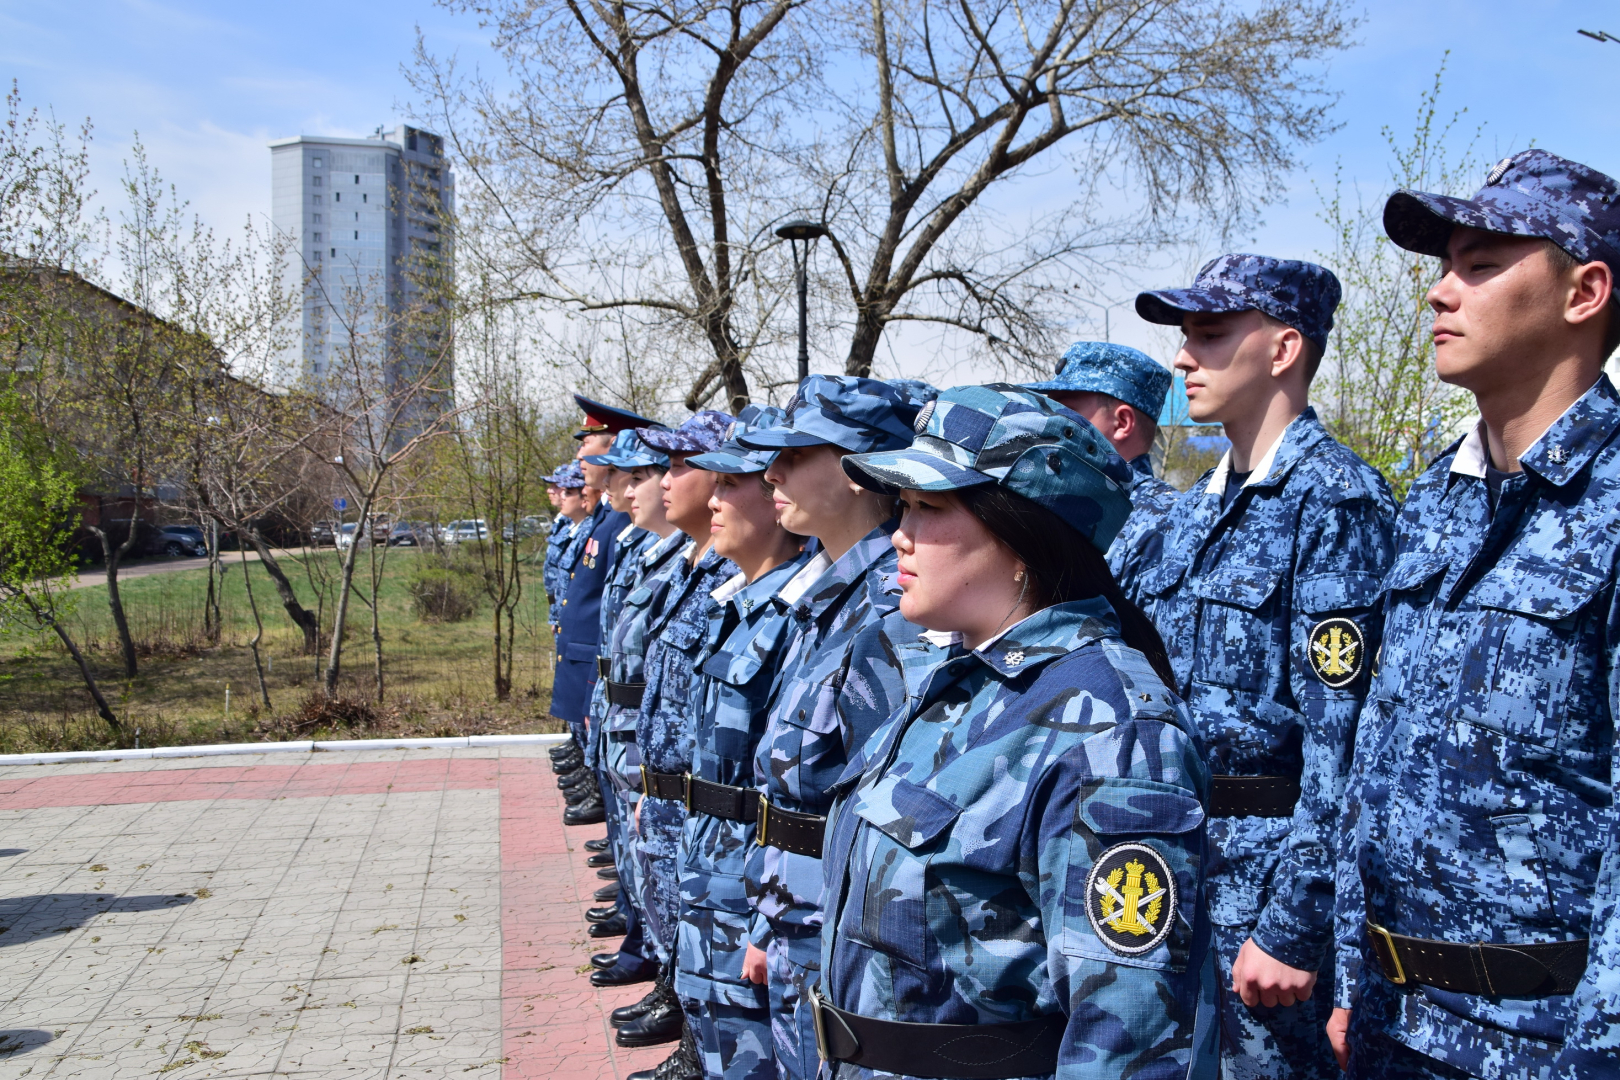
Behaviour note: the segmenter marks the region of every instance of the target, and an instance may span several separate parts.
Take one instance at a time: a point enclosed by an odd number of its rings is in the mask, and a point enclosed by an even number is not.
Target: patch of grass
[[[417,616],[408,583],[424,552],[389,551],[378,602],[383,651],[384,699],[376,702],[375,662],[362,565],[356,567],[357,592],[348,611],[342,674],[333,700],[318,696],[326,656],[304,656],[303,637],[286,614],[268,576],[257,562],[247,564],[265,631],[260,653],[266,658],[271,708],[262,706],[249,643],[253,630],[240,565],[229,552],[220,597],[222,630],[216,643],[203,634],[207,571],[202,569],[156,574],[124,581],[120,590],[141,655],[139,675],[126,683],[102,584],[74,590],[77,606],[68,623],[125,727],[121,743],[95,714],[73,662],[51,638],[0,637],[0,753],[129,748],[138,736],[141,747],[272,740],[542,732],[562,729],[548,714],[553,654],[538,566],[533,566],[520,614],[512,699],[495,702],[486,603],[478,594],[472,622],[427,622]],[[299,556],[280,560],[304,605],[321,610],[323,634],[330,632],[335,585],[322,605]],[[336,581],[336,556],[329,550],[308,555],[329,581]]]

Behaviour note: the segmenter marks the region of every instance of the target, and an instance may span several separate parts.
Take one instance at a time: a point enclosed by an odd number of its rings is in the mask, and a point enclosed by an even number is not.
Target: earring
[[[1014,582],[1023,582],[1025,578],[1025,570],[1021,569],[1014,573]]]

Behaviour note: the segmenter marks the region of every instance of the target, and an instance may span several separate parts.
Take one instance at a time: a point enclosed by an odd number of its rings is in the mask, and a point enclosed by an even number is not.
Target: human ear
[[[1602,262],[1591,262],[1578,267],[1571,271],[1573,279],[1566,304],[1565,319],[1572,324],[1581,324],[1599,316],[1610,302],[1614,288],[1613,274],[1608,265]]]
[[[1113,410],[1114,431],[1111,440],[1117,445],[1128,441],[1134,434],[1136,430],[1136,419],[1134,409],[1129,405],[1122,402],[1116,405]]]
[[[1272,357],[1271,373],[1273,378],[1280,378],[1290,371],[1299,368],[1302,363],[1303,337],[1297,329],[1285,326],[1281,328],[1274,342]]]

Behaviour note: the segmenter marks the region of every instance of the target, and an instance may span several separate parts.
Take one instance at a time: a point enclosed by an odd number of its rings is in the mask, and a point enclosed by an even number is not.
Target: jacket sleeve
[[[1594,893],[1585,975],[1572,996],[1572,1014],[1563,1047],[1551,1075],[1557,1080],[1585,1080],[1615,1076],[1615,1061],[1620,1058],[1620,822],[1611,817],[1604,839]],[[1607,623],[1608,681],[1608,704],[1611,718],[1620,714],[1620,590],[1613,586]],[[1611,806],[1620,806],[1620,734],[1611,734],[1610,763]]]
[[[1209,1059],[1214,1047],[1214,956],[1202,900],[1205,847],[1204,813],[1197,788],[1204,769],[1190,738],[1169,723],[1132,720],[1087,740],[1056,763],[1049,796],[1033,800],[1042,818],[1024,831],[1035,848],[1026,856],[1039,866],[1040,904],[1055,990],[1068,1018],[1058,1062],[1058,1080],[1074,1080],[1143,1075],[1189,1075],[1195,1058]],[[1125,916],[1127,904],[1133,926],[1105,934],[1108,916]]]
[[[1252,936],[1263,952],[1292,967],[1313,972],[1321,967],[1334,939],[1334,898],[1340,837],[1340,809],[1345,792],[1357,717],[1365,695],[1378,636],[1373,614],[1380,583],[1392,556],[1392,510],[1382,493],[1360,492],[1326,505],[1305,504],[1302,525],[1307,531],[1296,550],[1290,623],[1290,687],[1303,719],[1301,792],[1274,875],[1271,896],[1260,914]],[[1362,640],[1353,656],[1340,652],[1339,664],[1361,669],[1347,685],[1335,688],[1317,674],[1311,662],[1312,632],[1324,619],[1347,618],[1359,628]]]

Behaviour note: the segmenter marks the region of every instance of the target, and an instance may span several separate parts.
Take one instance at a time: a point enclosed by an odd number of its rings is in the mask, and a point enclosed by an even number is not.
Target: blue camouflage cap
[[[842,375],[808,375],[788,406],[786,422],[777,427],[749,432],[738,439],[744,447],[757,450],[779,450],[783,448],[832,444],[854,453],[868,453],[908,446],[914,434],[912,424],[925,402],[914,395],[912,386],[898,386],[882,380]]]
[[[1499,234],[1548,239],[1582,263],[1604,261],[1620,281],[1620,182],[1600,172],[1543,150],[1531,149],[1503,159],[1488,174],[1485,183],[1471,200],[1408,190],[1398,191],[1387,200],[1382,219],[1388,236],[1400,247],[1425,255],[1443,257],[1454,226],[1461,225]]]
[[[786,410],[776,407],[750,404],[740,410],[736,420],[726,431],[725,440],[716,451],[697,455],[687,459],[687,464],[692,467],[731,474],[747,474],[764,472],[776,458],[778,450],[751,450],[737,441],[739,436],[778,426],[786,420]]]
[[[553,473],[544,478],[547,482],[564,489],[579,489],[585,486],[583,472],[577,460],[570,460],[561,466]]]
[[[1026,388],[1043,392],[1099,392],[1118,399],[1155,420],[1160,414],[1172,379],[1171,371],[1137,349],[1106,342],[1083,341],[1072,344],[1065,352],[1054,377],[1044,381],[1024,384]]]
[[[674,430],[646,427],[636,429],[636,433],[645,445],[668,454],[686,454],[712,452],[718,448],[734,419],[731,415],[715,410],[699,410]]]
[[[1132,510],[1127,490],[1131,470],[1091,424],[1046,396],[1008,383],[957,387],[944,391],[918,415],[916,441],[906,449],[844,457],[843,466],[850,478],[872,490],[890,492],[901,489],[945,491],[995,483],[1046,508],[1074,528],[1100,550],[1106,550]]]
[[[644,466],[669,467],[668,455],[649,447],[640,439],[635,430],[628,429],[617,432],[612,446],[605,454],[587,455],[581,461],[597,466],[606,466],[625,471]]]
[[[1257,310],[1295,329],[1323,351],[1343,292],[1338,278],[1329,270],[1314,263],[1250,254],[1223,254],[1201,267],[1191,288],[1145,291],[1136,296],[1136,313],[1151,323],[1179,326],[1188,313],[1221,313]]]

